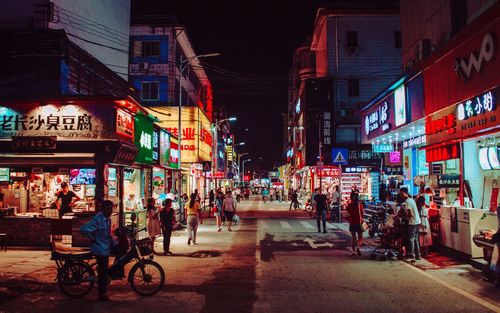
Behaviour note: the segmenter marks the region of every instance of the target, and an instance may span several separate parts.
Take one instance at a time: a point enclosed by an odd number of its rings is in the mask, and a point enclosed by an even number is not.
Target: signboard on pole
[[[332,151],[332,164],[336,165],[347,164],[348,164],[348,149],[344,148],[333,148]]]

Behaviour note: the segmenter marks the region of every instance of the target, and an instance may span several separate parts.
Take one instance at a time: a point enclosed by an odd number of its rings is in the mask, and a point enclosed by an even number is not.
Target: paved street
[[[423,261],[414,266],[398,261],[371,261],[368,255],[373,243],[368,242],[361,257],[353,257],[348,250],[350,239],[343,224],[327,224],[328,234],[317,233],[316,224],[303,210],[289,212],[287,203],[265,203],[255,199],[240,203],[238,210],[243,222],[231,231],[216,232],[212,219],[205,219],[200,228],[198,246],[187,246],[184,231],[174,233],[172,247],[173,257],[155,257],[166,270],[167,283],[164,289],[154,297],[145,298],[135,295],[126,283],[113,282],[110,288],[111,303],[93,301],[96,297],[96,289],[84,299],[66,299],[53,283],[54,269],[47,251],[10,250],[0,254],[1,281],[0,286],[0,312],[123,312],[138,310],[144,312],[394,312],[500,312],[500,301],[497,289],[483,280],[482,273],[467,265],[456,262],[443,265]]]

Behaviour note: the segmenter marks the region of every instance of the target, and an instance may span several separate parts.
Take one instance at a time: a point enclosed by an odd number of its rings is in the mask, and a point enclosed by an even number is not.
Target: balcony
[[[149,75],[154,76],[167,76],[168,74],[169,68],[169,64],[156,64],[145,62],[142,62],[134,64],[130,64],[130,71],[129,75],[134,75],[145,76]]]

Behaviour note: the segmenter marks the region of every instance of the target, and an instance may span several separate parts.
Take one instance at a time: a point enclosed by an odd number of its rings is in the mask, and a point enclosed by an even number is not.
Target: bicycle
[[[140,229],[142,230],[133,231],[133,235],[130,238],[130,246],[124,255],[116,259],[114,263],[108,268],[108,284],[112,280],[120,280],[125,278],[124,271],[124,266],[135,260],[135,263],[130,270],[127,279],[133,291],[142,296],[151,296],[160,291],[165,282],[165,274],[162,266],[153,260],[152,242],[150,238],[136,240],[137,234],[147,228]],[[55,247],[51,243],[51,259],[55,261],[57,268],[57,284],[62,293],[72,298],[79,298],[88,294],[94,286],[97,279],[95,268],[97,267],[97,262],[90,262],[95,259],[90,252],[64,253],[56,251]]]

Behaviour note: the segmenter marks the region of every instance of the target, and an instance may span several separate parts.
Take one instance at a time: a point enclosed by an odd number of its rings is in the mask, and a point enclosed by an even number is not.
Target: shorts
[[[215,216],[217,217],[221,215],[218,211],[214,213],[214,217]]]
[[[349,231],[352,232],[359,233],[363,233],[361,226],[361,224],[350,224],[349,227]]]
[[[232,221],[234,214],[234,212],[232,211],[225,211],[224,213],[226,218],[228,221]]]

